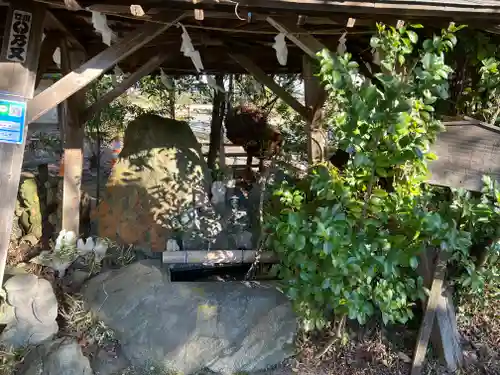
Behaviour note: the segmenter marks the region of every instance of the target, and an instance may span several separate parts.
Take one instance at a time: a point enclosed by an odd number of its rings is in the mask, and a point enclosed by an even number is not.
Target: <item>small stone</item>
[[[95,375],[112,375],[121,374],[121,371],[131,366],[118,348],[116,353],[108,351],[104,349],[99,349],[96,355],[92,356],[91,365]]]
[[[79,345],[74,339],[62,338],[54,341],[44,343],[33,350],[24,358],[23,365],[18,373],[21,375],[94,375],[90,365],[89,360],[84,356]]]
[[[252,249],[252,240],[253,236],[251,232],[247,231],[244,231],[236,236],[236,243],[237,249],[248,250]]]
[[[398,352],[397,356],[399,356],[397,357],[403,361],[403,362],[407,363],[411,363],[411,358],[409,356],[402,352]]]
[[[481,344],[477,345],[479,357],[482,359],[489,359],[494,356],[494,351],[486,344]]]
[[[25,242],[31,245],[32,246],[36,245],[39,241],[39,237],[38,239],[33,233],[32,235],[31,233],[26,235],[21,238],[21,241]]]
[[[477,354],[473,351],[464,351],[463,354],[463,356],[465,367],[468,367],[478,363],[478,358]]]
[[[73,270],[69,276],[67,276],[67,280],[70,285],[72,291],[73,290],[79,290],[83,285],[90,277],[91,276],[90,272],[79,270]]]

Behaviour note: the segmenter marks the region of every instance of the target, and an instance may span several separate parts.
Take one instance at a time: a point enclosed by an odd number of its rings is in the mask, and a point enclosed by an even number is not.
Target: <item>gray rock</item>
[[[477,354],[473,351],[463,351],[463,355],[464,363],[465,367],[467,367],[475,365],[478,363],[478,358]]]
[[[72,339],[62,338],[57,340],[45,343],[37,347],[26,356],[24,360],[24,364],[20,371],[20,375],[94,375],[88,359],[84,356],[78,343]]]
[[[38,344],[43,341],[52,337],[58,332],[58,326],[56,321],[58,306],[56,298],[51,285],[48,281],[31,274],[18,274],[8,279],[4,286],[7,296],[7,302],[12,308],[13,314],[7,322],[5,328],[0,336],[0,343],[9,346],[16,347],[23,347],[30,344]]]
[[[110,375],[121,374],[123,370],[127,369],[130,365],[128,361],[124,357],[120,350],[115,352],[111,352],[101,349],[92,358],[91,362],[91,366],[93,370],[95,375]]]
[[[206,368],[217,373],[227,374],[256,371],[278,364],[293,354],[293,340],[297,327],[296,317],[287,298],[270,285],[249,287],[242,283],[170,283],[165,271],[156,267],[149,261],[142,261],[121,269],[108,272],[91,279],[83,289],[84,299],[93,313],[115,332],[125,355],[134,367],[141,367],[148,362],[167,370],[189,374]]]
[[[248,250],[252,249],[252,242],[253,234],[248,231],[244,231],[236,235],[236,248],[239,249],[243,249]]]
[[[75,292],[80,290],[84,283],[91,277],[91,273],[87,271],[78,269],[71,269],[71,271],[66,274],[63,280],[63,285],[68,288],[71,292]]]

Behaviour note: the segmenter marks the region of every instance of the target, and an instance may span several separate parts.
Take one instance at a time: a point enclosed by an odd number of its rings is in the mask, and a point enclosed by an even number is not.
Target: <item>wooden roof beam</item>
[[[251,60],[242,54],[232,53],[228,55],[246,70],[262,84],[267,87],[276,95],[298,113],[306,120],[310,120],[310,111],[282,87],[279,85],[259,67]]]
[[[143,77],[151,73],[157,68],[166,60],[168,55],[165,53],[161,53],[154,56],[142,66],[128,77],[118,84],[111,90],[105,94],[94,103],[83,111],[81,114],[81,119],[82,123],[86,122],[108,105],[115,99],[125,92],[129,88]]]
[[[27,118],[27,123],[35,121],[49,110],[92,82],[112,67],[139,49],[153,39],[167,30],[170,26],[183,18],[186,13],[175,13],[170,16],[171,23],[167,24],[157,24],[147,23],[88,61],[77,69],[66,75],[47,89],[36,96],[28,103]]]
[[[444,0],[440,2],[434,2],[419,0],[404,0],[389,2],[371,1],[337,0],[238,0],[239,8],[243,11],[249,8],[255,12],[259,10],[299,12],[305,15],[309,12],[325,13],[340,12],[358,13],[375,15],[384,14],[399,14],[434,17],[461,15],[469,17],[498,17],[500,13],[500,7],[489,2],[483,5],[467,0]],[[167,2],[163,0],[149,2],[152,7],[165,9],[174,6],[194,8],[193,0],[171,0]],[[215,5],[234,9],[234,4],[217,0],[204,0],[195,7],[206,8]],[[35,0],[48,3],[61,3],[61,1],[49,0]]]

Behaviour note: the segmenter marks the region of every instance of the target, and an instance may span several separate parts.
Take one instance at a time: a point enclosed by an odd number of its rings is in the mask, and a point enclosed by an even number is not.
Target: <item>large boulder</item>
[[[80,345],[73,339],[65,338],[61,338],[54,341],[48,341],[37,347],[33,350],[24,358],[23,365],[19,372],[20,375],[94,375],[88,359],[83,354]]]
[[[184,241],[180,248],[200,249],[206,246],[205,239],[214,239],[221,229],[219,220],[209,203],[210,175],[199,144],[187,123],[152,115],[141,115],[128,125],[124,138],[124,145],[119,158],[110,175],[103,198],[93,215],[99,222],[99,235],[124,244],[130,244],[153,251],[164,251],[168,239],[181,236]]]
[[[113,330],[128,360],[138,368],[148,364],[166,371],[178,372],[187,375],[206,368],[216,373],[229,374],[258,371],[280,363],[293,354],[293,341],[297,328],[297,322],[290,303],[273,285],[248,285],[237,282],[218,283],[202,282],[170,283],[166,270],[159,268],[151,260],[132,264],[125,268],[106,272],[89,281],[83,290],[84,299],[92,312],[109,327]]]
[[[5,312],[0,320],[0,325],[5,325],[5,328],[0,335],[0,344],[15,348],[24,347],[31,344],[37,344],[45,340],[52,338],[58,331],[58,325],[56,321],[58,310],[58,304],[50,282],[31,274],[18,274],[10,278],[5,282],[4,287],[7,297],[7,304],[4,306]]]

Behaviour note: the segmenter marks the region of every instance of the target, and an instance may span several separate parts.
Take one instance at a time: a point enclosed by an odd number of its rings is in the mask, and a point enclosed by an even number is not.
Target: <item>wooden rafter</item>
[[[276,95],[298,113],[307,121],[310,117],[310,113],[308,109],[298,101],[283,88],[279,85],[250,59],[243,54],[230,53],[229,56],[239,64],[253,76],[262,84],[267,87]]]
[[[161,53],[154,56],[140,68],[121,82],[115,87],[100,98],[93,104],[84,110],[81,115],[81,121],[85,122],[91,119],[94,115],[98,113],[115,99],[125,92],[129,88],[143,77],[149,74],[157,68],[167,59],[168,55],[167,53]]]
[[[33,122],[48,111],[72,95],[92,82],[106,71],[153,39],[167,30],[172,24],[177,22],[184,17],[184,13],[175,13],[171,19],[171,23],[167,24],[145,24],[117,43],[108,48],[56,82],[50,87],[39,94],[35,98],[29,102],[27,117],[28,123]]]

